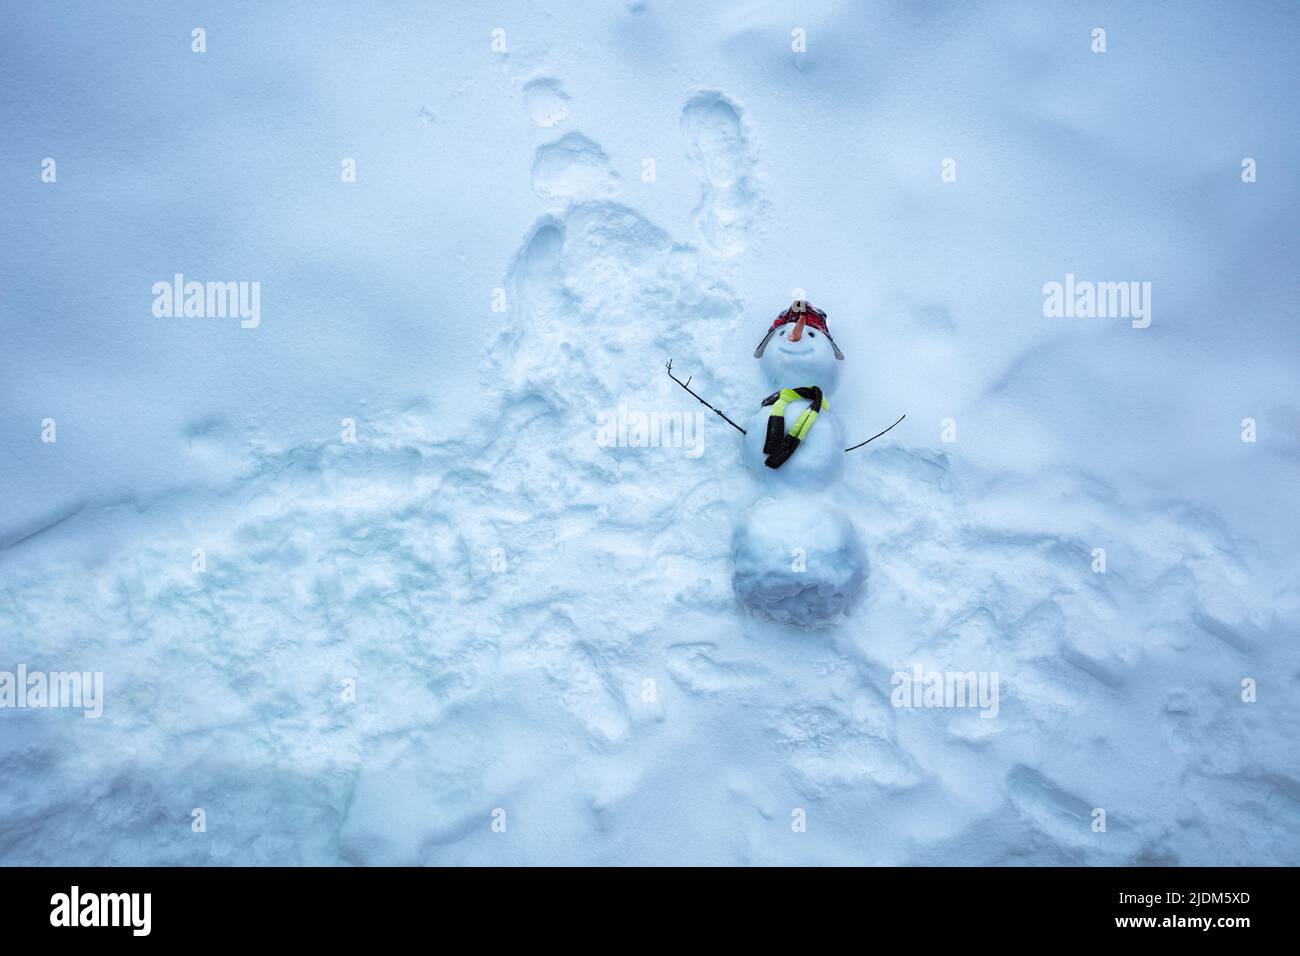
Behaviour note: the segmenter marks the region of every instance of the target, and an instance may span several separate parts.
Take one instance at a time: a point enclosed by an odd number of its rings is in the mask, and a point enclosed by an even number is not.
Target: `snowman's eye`
[[[815,332],[810,331],[809,334],[810,338],[815,338],[816,336]]]

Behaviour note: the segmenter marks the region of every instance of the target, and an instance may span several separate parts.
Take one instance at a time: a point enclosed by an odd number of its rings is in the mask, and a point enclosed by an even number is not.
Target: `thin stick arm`
[[[865,441],[844,450],[846,453],[861,447],[886,433],[906,418],[905,413],[893,424],[881,432],[873,436]]]
[[[691,389],[689,388],[690,376],[685,383],[672,374],[672,363],[670,359],[666,365],[669,377],[682,387],[702,404],[714,412],[743,434],[747,434],[746,430],[734,422],[724,413],[707,402]]]

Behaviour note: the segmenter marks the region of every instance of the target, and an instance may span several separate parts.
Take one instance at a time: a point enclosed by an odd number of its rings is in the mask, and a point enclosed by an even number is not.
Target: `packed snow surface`
[[[1212,4],[639,3],[292,5],[5,5],[0,39],[0,243],[0,670],[103,672],[103,715],[36,707],[0,709],[0,862],[7,864],[1300,864],[1300,587],[1296,545],[1299,430],[1297,15],[1291,4]],[[733,591],[732,539],[765,489],[743,464],[741,437],[667,378],[664,362],[739,423],[769,394],[752,352],[776,315],[801,293],[823,310],[846,358],[832,405],[851,445],[907,414],[894,432],[846,457],[833,493],[871,565],[868,584],[835,625],[812,632],[747,613]],[[151,286],[179,274],[199,282],[260,281],[261,320],[154,317]],[[1044,284],[1149,281],[1149,322],[1044,316]],[[932,707],[897,676],[973,674],[998,696]],[[642,441],[645,421],[699,414],[692,441]],[[637,424],[601,438],[601,414]],[[810,495],[809,528],[826,516]]]

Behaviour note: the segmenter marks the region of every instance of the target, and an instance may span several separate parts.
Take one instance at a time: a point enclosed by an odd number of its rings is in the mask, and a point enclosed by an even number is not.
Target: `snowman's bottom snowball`
[[[851,604],[870,572],[867,558],[851,520],[840,509],[811,497],[792,495],[786,498],[763,498],[739,517],[732,540],[733,586],[740,602],[757,614],[781,624],[812,627],[833,623]]]

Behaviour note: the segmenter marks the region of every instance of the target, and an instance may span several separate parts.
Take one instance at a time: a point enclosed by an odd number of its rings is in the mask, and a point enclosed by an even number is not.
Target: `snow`
[[[1300,588],[1297,583],[1297,128],[1293,122],[1300,20],[1287,4],[1068,7],[756,2],[713,8],[648,0],[632,4],[331,7],[100,5],[70,17],[40,5],[5,8],[0,375],[0,670],[103,671],[104,715],[61,709],[0,710],[0,860],[7,864],[971,864],[1300,864]],[[752,349],[798,289],[823,310],[846,358],[832,403],[851,445],[908,414],[892,433],[847,457],[836,493],[870,559],[870,584],[840,624],[810,632],[746,614],[732,589],[731,536],[764,487],[743,465],[741,437],[706,411],[702,450],[597,441],[599,413],[700,411],[663,372],[666,359],[710,402],[744,422],[768,393]],[[179,272],[196,281],[260,281],[261,322],[153,317],[150,286]],[[1041,288],[1066,279],[1152,282],[1152,322],[1044,317]],[[999,709],[893,706],[895,675],[997,673]],[[1242,157],[1258,159],[1258,182],[1241,182]],[[39,180],[43,157],[58,159],[57,183]],[[207,53],[190,52],[193,27],[206,28]],[[1095,26],[1107,29],[1107,53],[1090,51]]]

